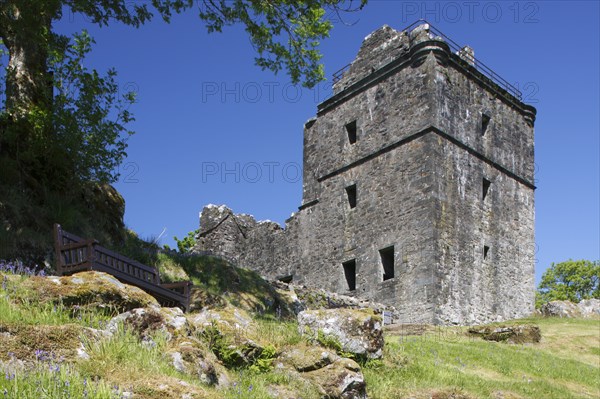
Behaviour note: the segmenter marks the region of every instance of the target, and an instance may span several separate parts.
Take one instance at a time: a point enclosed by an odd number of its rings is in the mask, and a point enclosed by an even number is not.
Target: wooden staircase
[[[82,271],[97,271],[109,273],[124,283],[139,287],[157,299],[162,306],[172,307],[176,306],[182,308],[185,312],[189,309],[191,281],[184,281],[169,283],[161,283],[158,270],[121,255],[99,245],[98,241],[91,239],[84,239],[63,230],[59,224],[54,224],[54,231],[55,251],[57,271],[59,275],[68,275]]]

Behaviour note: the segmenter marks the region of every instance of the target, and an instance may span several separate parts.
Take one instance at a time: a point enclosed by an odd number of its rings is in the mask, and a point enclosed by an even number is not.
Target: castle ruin
[[[335,80],[333,96],[318,105],[317,115],[304,125],[303,200],[298,212],[288,219],[284,229],[274,222],[257,222],[249,215],[236,215],[226,207],[208,206],[201,213],[199,239],[194,251],[222,255],[267,277],[371,300],[396,307],[401,323],[473,324],[528,316],[534,309],[534,127],[536,109],[523,103],[517,91],[476,60],[470,47],[459,48],[426,23],[400,32],[385,26],[366,37],[354,62]]]

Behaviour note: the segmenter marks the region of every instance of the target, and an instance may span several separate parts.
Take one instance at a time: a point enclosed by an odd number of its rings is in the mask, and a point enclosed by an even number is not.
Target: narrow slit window
[[[356,120],[345,125],[346,133],[347,131],[348,139],[350,144],[354,144],[357,140],[357,127]]]
[[[389,280],[394,278],[394,247],[392,246],[387,248],[386,248],[379,251],[381,259],[383,270],[383,281]]]
[[[491,118],[490,116],[482,112],[481,134],[481,135],[485,135],[486,132],[488,128]]]
[[[352,259],[342,264],[347,285],[349,291],[354,291],[356,288],[356,260]]]
[[[484,246],[483,251],[483,258],[485,261],[488,257],[489,252],[490,248],[489,246]]]
[[[345,189],[347,195],[348,203],[351,209],[355,208],[357,203],[357,193],[356,184],[349,186]]]
[[[483,178],[482,183],[482,200],[485,200],[488,194],[489,189],[491,184],[491,181],[485,178]]]

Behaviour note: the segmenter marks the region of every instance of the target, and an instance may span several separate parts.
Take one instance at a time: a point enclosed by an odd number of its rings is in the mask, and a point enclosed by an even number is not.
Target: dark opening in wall
[[[383,268],[383,281],[388,280],[394,278],[394,246],[389,247],[379,251]]]
[[[347,131],[348,139],[350,144],[354,144],[357,140],[357,127],[356,120],[345,125],[346,133]]]
[[[345,188],[350,208],[352,209],[356,207],[357,199],[357,195],[356,184],[355,184]]]
[[[487,259],[490,248],[489,246],[484,246],[483,251],[483,256],[484,260]]]
[[[292,283],[293,279],[293,275],[289,275],[285,276],[281,276],[277,278],[278,281],[289,284]]]
[[[486,179],[487,178],[483,178],[482,183],[482,200],[486,200],[485,199],[488,193],[491,183],[491,181]]]
[[[482,135],[484,135],[486,132],[490,122],[491,118],[490,116],[482,112],[481,134]]]
[[[343,265],[344,273],[347,285],[349,291],[354,291],[356,288],[356,261],[357,260],[353,259],[341,264]]]

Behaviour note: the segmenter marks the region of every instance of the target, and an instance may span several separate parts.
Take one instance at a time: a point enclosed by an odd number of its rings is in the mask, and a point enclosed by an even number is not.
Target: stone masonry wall
[[[533,311],[533,242],[534,238],[533,169],[533,124],[536,111],[503,91],[474,69],[473,63],[450,52],[446,43],[431,35],[426,25],[409,32],[398,32],[386,26],[366,37],[354,62],[334,86],[334,96],[318,106],[317,116],[306,123],[304,134],[304,164],[303,201],[299,211],[286,222],[285,229],[272,222],[258,222],[248,215],[236,215],[227,207],[208,206],[200,213],[201,230],[195,252],[220,254],[271,279],[282,279],[395,306],[399,323],[471,324],[524,316]],[[393,247],[393,267],[384,270],[385,250]],[[356,203],[352,203],[349,187],[355,187]],[[356,138],[349,132],[355,125]],[[483,186],[489,183],[484,199]]]

